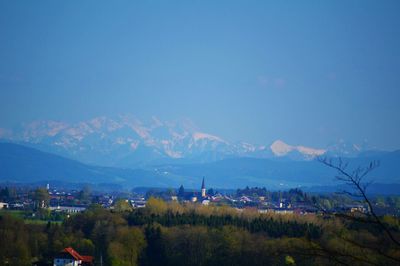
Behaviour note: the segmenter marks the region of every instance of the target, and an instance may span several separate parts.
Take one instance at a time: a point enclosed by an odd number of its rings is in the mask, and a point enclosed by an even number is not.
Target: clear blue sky
[[[172,1],[12,1],[0,0],[0,127],[7,127],[35,119],[53,119],[73,122],[101,115],[112,116],[129,113],[142,117],[158,116],[163,119],[189,118],[205,131],[219,135],[229,140],[243,140],[266,145],[276,139],[282,139],[289,143],[322,147],[340,138],[353,142],[360,142],[365,139],[378,148],[392,150],[400,147],[400,1]]]

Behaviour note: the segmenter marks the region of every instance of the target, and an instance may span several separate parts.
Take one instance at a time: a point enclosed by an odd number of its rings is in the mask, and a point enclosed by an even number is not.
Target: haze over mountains
[[[265,186],[271,189],[286,189],[301,186],[333,186],[338,184],[334,179],[335,171],[314,160],[299,161],[287,160],[278,160],[251,158],[234,158],[206,163],[167,163],[156,165],[150,165],[136,169],[109,167],[93,166],[21,145],[9,143],[0,143],[0,182],[41,183],[82,183],[118,185],[128,188],[141,186],[156,187],[179,187],[182,183],[185,187],[194,188],[199,186],[201,180],[205,175],[208,186],[220,188],[235,188],[249,186]],[[371,174],[371,179],[380,185],[380,192],[398,191],[400,180],[398,173],[400,172],[400,152],[396,151],[347,159],[351,167],[368,164],[372,160],[380,160],[382,165]]]
[[[219,136],[203,132],[188,120],[170,122],[160,120],[154,117],[148,122],[143,122],[131,116],[120,116],[116,118],[100,117],[87,121],[71,124],[58,121],[37,121],[12,129],[0,129],[0,181],[23,182],[86,182],[96,184],[117,184],[127,187],[147,186],[176,187],[182,184],[187,187],[197,187],[204,175],[210,186],[224,188],[235,188],[247,186],[265,186],[276,189],[303,186],[329,186],[337,184],[334,180],[335,172],[314,160],[318,156],[343,157],[354,167],[364,165],[373,160],[381,160],[381,165],[371,176],[375,182],[382,184],[400,184],[400,151],[390,152],[368,150],[368,144],[359,145],[351,144],[341,141],[323,148],[316,148],[299,145],[289,145],[281,140],[277,140],[268,145],[256,145],[244,142],[230,142]]]
[[[264,145],[256,145],[245,142],[230,142],[219,136],[203,132],[189,120],[173,121],[162,121],[153,116],[148,123],[129,115],[114,118],[98,117],[90,120],[72,124],[59,121],[36,121],[26,124],[14,129],[0,129],[0,139],[33,147],[43,151],[50,152],[89,164],[105,166],[134,168],[150,164],[175,163],[200,163],[217,161],[222,159],[247,157],[254,158],[301,160],[311,160],[320,155],[353,157],[367,150],[367,144],[361,145],[350,144],[342,141],[323,148],[308,147],[300,145],[290,145],[280,140]]]

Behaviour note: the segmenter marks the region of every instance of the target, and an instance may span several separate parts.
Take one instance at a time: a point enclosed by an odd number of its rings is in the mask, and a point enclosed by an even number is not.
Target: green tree
[[[87,185],[86,184],[78,194],[77,198],[81,201],[85,203],[90,203],[91,194],[91,190],[89,186]]]
[[[184,197],[185,191],[183,186],[182,184],[179,188],[178,192],[178,196],[180,197]]]
[[[114,210],[117,212],[129,212],[133,210],[133,208],[129,201],[124,199],[119,199],[121,200],[117,200],[114,205]]]
[[[47,206],[48,206],[50,199],[49,193],[48,193],[47,189],[43,188],[39,188],[34,191],[33,199],[34,198],[36,208],[44,208]]]
[[[122,227],[117,230],[116,238],[111,242],[108,248],[108,255],[112,266],[134,266],[138,265],[138,261],[139,257],[146,246],[146,241],[143,233],[139,228],[134,228]]]
[[[150,197],[146,203],[146,209],[149,213],[154,214],[162,214],[166,213],[168,208],[166,203],[162,200],[157,198],[151,197]]]

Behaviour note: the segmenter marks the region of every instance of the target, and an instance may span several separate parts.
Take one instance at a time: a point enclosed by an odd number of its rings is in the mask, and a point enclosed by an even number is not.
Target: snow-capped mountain
[[[349,157],[356,157],[366,152],[377,151],[377,148],[375,147],[370,146],[367,140],[362,141],[364,142],[358,143],[353,143],[346,141],[343,139],[336,140],[338,141],[332,143],[327,146],[328,155],[336,157],[336,156]]]
[[[279,157],[286,156],[290,154],[293,154],[294,152],[298,154],[302,157],[306,159],[312,159],[318,156],[324,155],[327,151],[326,149],[316,149],[308,147],[302,146],[294,146],[287,144],[280,140],[276,140],[278,141],[273,142],[271,146],[270,147],[274,155],[275,155]]]
[[[190,120],[172,121],[163,121],[153,116],[150,121],[144,122],[132,116],[125,115],[114,118],[98,117],[90,120],[72,124],[58,121],[35,121],[12,130],[0,128],[0,139],[31,146],[45,151],[54,153],[87,163],[108,166],[131,167],[151,163],[180,162],[207,162],[236,157],[275,158],[288,158],[298,160],[309,160],[329,152],[328,149],[318,149],[302,146],[295,146],[287,144],[280,140],[275,141],[270,145],[259,146],[244,142],[232,143],[220,137],[204,132],[195,126]]]
[[[113,119],[105,117],[100,117],[87,121],[72,124],[56,121],[36,121],[22,126],[12,131],[4,129],[0,130],[0,139],[26,144],[46,151],[52,152],[88,163],[111,166],[132,166],[136,164],[174,159],[186,159],[198,161],[206,161],[215,160],[244,153],[256,149],[248,144],[238,145],[232,144],[217,136],[202,132],[192,123],[188,120],[178,121],[168,121],[164,122],[154,117],[149,122],[145,123],[131,116],[120,116]]]

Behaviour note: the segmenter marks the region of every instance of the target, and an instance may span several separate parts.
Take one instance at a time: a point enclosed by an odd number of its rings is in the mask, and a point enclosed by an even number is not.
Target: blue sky
[[[367,139],[373,146],[389,150],[400,149],[400,30],[400,1],[139,1],[10,1],[0,0],[0,127],[9,127],[20,123],[38,119],[64,120],[73,122],[101,115],[112,116],[129,113],[145,118],[155,115],[163,119],[189,118],[205,131],[219,135],[229,140],[243,140],[260,144],[267,144],[276,139],[282,139],[289,143],[322,147],[341,138],[356,143]]]

